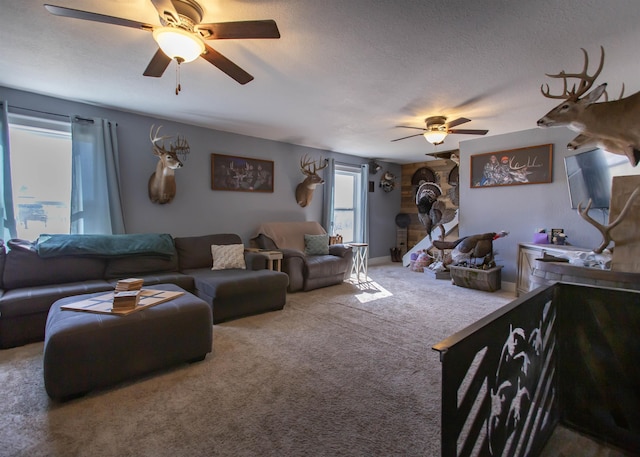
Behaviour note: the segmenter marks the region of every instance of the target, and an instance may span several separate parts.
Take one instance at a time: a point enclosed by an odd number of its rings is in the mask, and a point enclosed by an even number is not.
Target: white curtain
[[[87,119],[72,117],[72,180],[71,203],[71,233],[88,234],[124,234],[125,230],[120,193],[120,175],[116,129],[117,124],[101,118]]]
[[[13,238],[17,238],[17,232],[13,200],[10,159],[10,148],[8,118],[8,105],[6,101],[0,101],[2,108],[0,115],[0,219],[2,224],[0,238],[7,240]]]
[[[369,235],[369,226],[368,221],[369,217],[368,204],[368,186],[369,164],[361,164],[360,169],[360,194],[359,203],[362,209],[358,212],[359,216],[360,234],[362,238],[361,242],[368,243]]]
[[[324,184],[323,195],[324,203],[323,207],[322,224],[329,235],[335,235],[334,230],[334,206],[335,184],[335,159],[331,158],[327,160],[328,164],[324,172]]]

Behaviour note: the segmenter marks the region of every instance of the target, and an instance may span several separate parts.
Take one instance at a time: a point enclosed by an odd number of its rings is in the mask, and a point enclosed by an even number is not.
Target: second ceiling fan
[[[152,32],[159,48],[144,71],[144,76],[160,77],[173,59],[179,64],[201,57],[241,84],[247,84],[254,77],[204,42],[204,40],[270,38],[281,38],[278,28],[274,20],[260,20],[214,23],[201,23],[203,16],[203,8],[195,0],[151,0],[158,13],[161,26],[80,10],[47,4],[43,6],[54,15],[128,27]]]
[[[442,144],[448,134],[463,134],[484,135],[488,133],[488,130],[472,129],[453,129],[453,127],[472,121],[471,120],[463,117],[447,122],[447,118],[444,116],[432,116],[425,119],[426,128],[407,126],[395,126],[399,128],[406,128],[420,130],[423,132],[415,134],[392,140],[391,141],[393,142],[418,136],[425,136],[426,140],[435,145]]]

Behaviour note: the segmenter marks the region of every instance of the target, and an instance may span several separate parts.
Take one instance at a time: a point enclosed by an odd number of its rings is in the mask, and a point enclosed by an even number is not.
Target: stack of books
[[[113,304],[113,310],[119,310],[134,309],[138,304],[141,291],[139,290],[134,290],[132,291],[117,291],[114,293]]]
[[[116,291],[126,291],[141,290],[143,283],[143,279],[135,278],[130,278],[124,279],[118,281],[115,288]]]
[[[119,280],[115,288],[113,302],[113,309],[117,310],[134,309],[138,304],[143,283],[143,279],[133,278],[129,278],[127,279]]]

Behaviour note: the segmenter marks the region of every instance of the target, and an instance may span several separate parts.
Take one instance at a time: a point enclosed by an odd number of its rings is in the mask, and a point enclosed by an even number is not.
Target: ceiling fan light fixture
[[[153,36],[159,47],[169,58],[177,60],[180,62],[190,62],[196,59],[205,52],[205,46],[203,41],[194,33],[189,32],[183,29],[174,27],[160,27],[153,30]]]
[[[426,131],[423,135],[427,141],[435,145],[441,144],[447,136],[447,130],[442,130],[437,129],[435,130],[430,130]]]

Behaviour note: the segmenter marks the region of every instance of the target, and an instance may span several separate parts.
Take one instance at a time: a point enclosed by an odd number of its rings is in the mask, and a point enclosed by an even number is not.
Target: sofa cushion
[[[94,258],[65,256],[44,259],[39,257],[32,242],[24,240],[14,239],[8,242],[9,249],[5,261],[5,267],[3,275],[3,283],[5,289],[53,284],[58,284],[98,279],[102,279],[105,271],[106,261],[101,258]]]
[[[178,270],[178,262],[177,255],[170,257],[146,255],[138,255],[134,256],[127,256],[108,259],[105,274],[105,278],[109,279],[130,277],[148,273],[175,272]]]
[[[306,234],[304,235],[305,247],[305,251],[304,251],[306,255],[329,255],[329,236],[326,234],[316,235]]]
[[[330,276],[344,274],[350,265],[347,259],[332,255],[324,255],[320,256],[307,256],[305,267],[307,269],[307,273],[306,277],[310,279]]]
[[[57,300],[65,297],[82,294],[103,291],[112,291],[114,286],[103,280],[89,280],[78,282],[69,282],[65,284],[55,284],[38,286],[8,290],[0,297],[0,314],[3,319],[17,317],[42,313],[46,314],[53,303]],[[42,328],[42,333],[44,336],[44,328]]]
[[[244,256],[244,244],[232,244],[230,245],[212,245],[211,250],[213,262],[212,270],[241,269],[246,269],[246,266]]]
[[[215,300],[219,299],[232,298],[233,300],[242,301],[248,296],[254,297],[262,294],[266,294],[269,290],[280,289],[285,290],[288,283],[288,279],[286,274],[270,270],[257,270],[257,271],[234,269],[214,271],[207,269],[187,270],[185,273],[193,276],[196,290],[204,292],[208,296]]]
[[[178,237],[174,239],[177,252],[179,256],[179,268],[181,272],[188,269],[207,268],[212,268],[212,262],[211,245],[241,244],[243,240],[236,234],[212,234],[212,235],[185,237]]]

